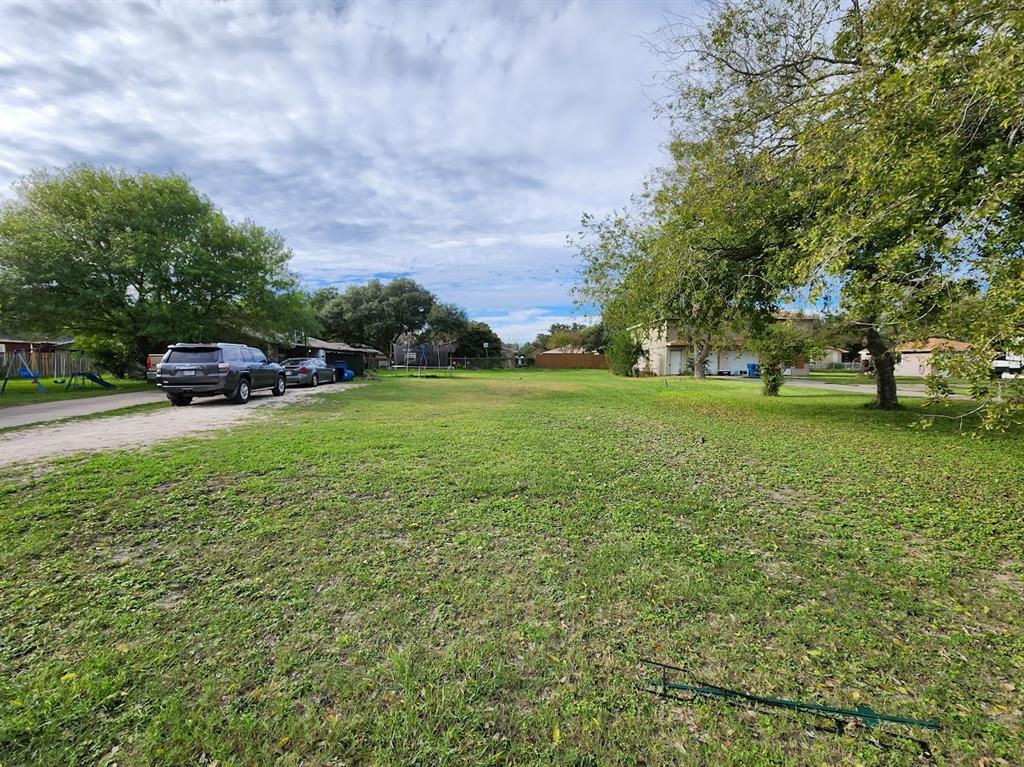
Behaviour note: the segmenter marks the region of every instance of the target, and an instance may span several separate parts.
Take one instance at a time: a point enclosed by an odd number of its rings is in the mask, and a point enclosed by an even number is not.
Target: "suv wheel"
[[[180,407],[189,405],[192,401],[192,397],[187,395],[171,394],[167,396],[172,406]]]
[[[249,381],[243,378],[239,380],[232,401],[237,404],[245,404],[249,401],[251,394],[251,387]]]
[[[281,396],[285,393],[286,387],[286,379],[284,375],[279,375],[276,383],[271,393],[275,396]]]
[[[317,387],[319,383],[318,374],[314,373],[311,377],[310,386],[313,387]]]

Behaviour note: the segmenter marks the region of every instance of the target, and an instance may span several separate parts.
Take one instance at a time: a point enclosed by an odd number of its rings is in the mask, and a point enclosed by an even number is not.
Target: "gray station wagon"
[[[287,388],[284,369],[276,363],[270,362],[261,350],[238,344],[217,343],[213,344],[192,344],[180,343],[169,347],[157,367],[157,386],[165,391],[173,406],[189,405],[193,398],[222,395],[239,404],[247,403],[253,390],[270,389],[275,396],[282,396]]]

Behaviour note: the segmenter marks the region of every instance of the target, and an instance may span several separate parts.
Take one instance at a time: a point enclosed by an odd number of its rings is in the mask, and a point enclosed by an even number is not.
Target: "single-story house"
[[[844,358],[850,354],[850,350],[836,347],[827,347],[821,351],[811,364],[812,369],[826,369],[832,366],[851,364]]]
[[[677,319],[667,319],[650,329],[640,342],[646,358],[641,360],[639,366],[641,373],[658,376],[673,375],[682,375],[692,371],[694,349],[683,322]],[[749,347],[745,339],[735,335],[712,348],[707,360],[707,375],[747,375],[748,364],[759,364],[759,355]],[[780,312],[774,316],[810,330],[818,320],[817,316],[791,312]],[[810,373],[807,361],[798,359],[798,364],[792,368],[787,368],[784,374],[802,376]]]
[[[895,349],[896,355],[896,361],[894,372],[896,376],[924,377],[932,373],[932,353],[938,350],[951,350],[957,352],[964,352],[971,348],[970,344],[952,339],[937,337],[930,337],[922,341],[915,341],[898,345]]]

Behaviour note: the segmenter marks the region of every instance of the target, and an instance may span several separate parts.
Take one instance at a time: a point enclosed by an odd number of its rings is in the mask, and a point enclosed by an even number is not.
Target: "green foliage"
[[[583,298],[600,303],[606,320],[618,328],[655,325],[666,317],[679,318],[698,350],[723,328],[762,324],[772,304],[791,295],[818,298],[838,290],[840,310],[876,360],[879,407],[898,407],[892,361],[895,344],[941,326],[956,327],[956,337],[972,340],[979,351],[973,365],[958,357],[957,373],[970,376],[987,413],[986,428],[1005,427],[1014,416],[1016,396],[991,395],[984,355],[1013,348],[1024,331],[996,317],[1014,316],[1024,293],[1013,264],[1020,261],[1024,239],[1024,77],[1023,14],[1002,0],[885,0],[844,4],[838,0],[740,0],[714,5],[704,28],[668,25],[656,43],[670,64],[667,83],[679,96],[666,107],[678,129],[671,166],[653,177],[629,214],[585,220],[578,246],[584,262]]]
[[[465,311],[453,304],[447,303],[436,303],[431,307],[426,320],[426,328],[420,337],[420,341],[441,341],[456,342],[469,326],[469,320]]]
[[[949,407],[952,392],[946,380],[947,376],[967,380],[970,385],[970,393],[982,416],[981,427],[982,431],[1003,430],[1013,425],[1024,423],[1024,376],[1008,379],[991,377],[993,359],[1009,354],[1024,355],[1024,257],[1003,259],[997,270],[989,263],[989,281],[983,295],[974,295],[951,307],[938,329],[945,335],[968,341],[972,346],[965,352],[954,352],[948,349],[941,349],[932,354],[933,375],[928,378],[929,389],[934,400]],[[947,416],[961,421],[961,415]]]
[[[425,327],[436,300],[430,291],[409,278],[397,278],[386,284],[375,278],[364,285],[351,285],[328,302],[320,315],[320,319],[329,337],[356,343],[368,344],[386,353],[390,353],[390,345],[405,333],[417,334]]]
[[[261,333],[290,332],[311,326],[312,316],[288,266],[291,255],[280,236],[248,222],[232,223],[182,177],[171,175],[132,174],[113,169],[77,166],[56,173],[38,172],[15,184],[16,197],[4,204],[0,217],[0,307],[6,324],[23,330],[50,334],[67,333],[93,338],[96,351],[118,366],[115,357],[127,349],[135,361],[173,341],[232,338],[242,331]]]
[[[456,355],[462,357],[500,357],[502,344],[501,340],[488,324],[478,321],[470,321],[458,335],[456,349]],[[485,348],[484,343],[490,344]]]
[[[536,350],[542,351],[567,346],[581,347],[584,351],[593,352],[602,352],[608,342],[606,327],[601,320],[589,326],[575,321],[571,323],[552,323],[547,331],[539,333],[533,341],[523,346],[531,354]]]
[[[97,364],[102,368],[111,372],[119,378],[126,378],[129,374],[145,376],[145,367],[137,358],[135,347],[123,338],[104,335],[79,335],[75,341],[76,347],[88,352]],[[158,346],[155,351],[163,351]]]
[[[801,362],[812,358],[820,351],[821,345],[810,333],[790,322],[782,321],[767,324],[749,340],[750,346],[758,353],[762,386],[762,393],[766,396],[778,396],[784,382],[784,370]]]
[[[310,307],[315,314],[319,316],[323,313],[329,303],[340,295],[340,291],[335,286],[329,286],[316,289],[310,294],[308,299]]]
[[[642,344],[635,333],[630,331],[622,331],[612,335],[605,352],[610,371],[615,375],[624,376],[630,376],[635,374],[635,369],[643,354]]]
[[[650,179],[644,195],[635,199],[631,215],[613,215],[600,220],[585,215],[576,246],[584,264],[581,297],[600,304],[604,320],[614,332],[659,326],[666,319],[678,319],[681,337],[693,344],[701,369],[713,342],[735,328],[757,327],[766,322],[783,294],[776,277],[779,258],[801,213],[789,203],[788,189],[782,178],[765,180],[761,158],[747,158],[712,141],[691,142],[679,139],[672,144],[673,164]]]
[[[610,341],[606,327],[603,321],[599,321],[594,324],[586,327],[582,330],[580,339],[582,347],[585,351],[592,352],[604,353]]]

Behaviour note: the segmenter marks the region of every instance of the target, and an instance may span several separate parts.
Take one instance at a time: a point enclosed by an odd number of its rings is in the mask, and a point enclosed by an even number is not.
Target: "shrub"
[[[606,357],[610,371],[616,375],[628,376],[635,375],[637,364],[644,354],[641,342],[634,334],[628,331],[612,334],[606,350]]]

